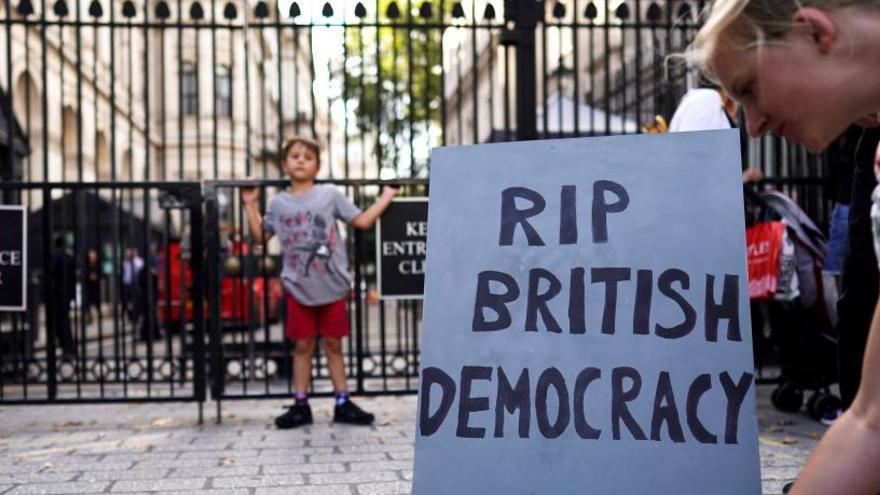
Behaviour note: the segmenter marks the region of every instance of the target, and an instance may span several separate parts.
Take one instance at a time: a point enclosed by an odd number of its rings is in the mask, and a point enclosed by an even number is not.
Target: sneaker
[[[275,419],[275,425],[280,429],[288,429],[310,424],[313,422],[311,408],[307,405],[301,405],[295,404],[288,407],[288,411]]]
[[[827,412],[820,418],[820,422],[824,425],[831,426],[843,413],[841,409],[834,409]]]
[[[375,418],[373,414],[365,412],[355,404],[352,400],[348,399],[343,404],[335,406],[333,422],[360,425],[368,425],[372,424]]]

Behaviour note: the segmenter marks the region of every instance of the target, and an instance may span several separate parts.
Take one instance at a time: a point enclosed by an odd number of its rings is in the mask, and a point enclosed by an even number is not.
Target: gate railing
[[[200,183],[189,182],[98,182],[20,183],[0,183],[0,192],[27,208],[28,310],[21,313],[0,313],[0,404],[94,402],[189,401],[205,401],[203,277],[179,278],[183,266],[195,273],[203,272],[202,239],[203,225]]]

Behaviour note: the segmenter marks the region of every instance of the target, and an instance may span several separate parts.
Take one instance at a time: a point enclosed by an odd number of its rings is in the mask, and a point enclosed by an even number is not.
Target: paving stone
[[[110,492],[131,492],[152,491],[197,490],[205,487],[207,480],[206,478],[196,478],[194,479],[167,479],[145,480],[128,480],[116,482],[111,488]]]
[[[414,459],[414,451],[402,451],[398,452],[390,452],[389,455],[392,459],[397,460],[401,460]]]
[[[0,484],[16,484],[39,483],[61,482],[73,480],[78,474],[74,472],[48,472],[38,473],[32,471],[28,473],[4,474],[0,475]]]
[[[297,495],[351,495],[355,493],[353,488],[348,485],[328,485],[324,486],[305,486],[299,487],[293,492],[288,488],[257,488],[255,495],[289,495],[294,492]]]
[[[304,477],[299,474],[285,474],[283,475],[263,475],[240,477],[227,477],[213,478],[212,483],[213,487],[218,488],[262,487],[273,486],[286,486],[303,485],[305,481]]]
[[[325,446],[323,447],[307,447],[285,448],[268,448],[260,451],[259,456],[266,457],[276,457],[288,455],[292,456],[313,455],[328,455],[337,453],[337,447],[329,446]]]
[[[399,444],[379,444],[357,445],[340,446],[339,449],[342,453],[349,454],[379,452],[409,452],[413,451],[413,445],[406,443]]]
[[[239,476],[245,476],[258,475],[261,466],[226,465],[218,467],[192,468],[176,469],[167,476],[169,478],[183,478],[206,477]]]
[[[290,464],[268,465],[262,467],[263,474],[277,474],[300,473],[306,474],[311,473],[345,472],[346,468],[344,464],[338,463],[319,463],[315,464]]]
[[[239,457],[256,457],[260,452],[256,450],[228,450],[201,451],[185,452],[179,453],[178,459],[193,459],[214,458],[221,457],[225,455]]]
[[[406,495],[410,494],[412,490],[410,482],[398,481],[397,482],[381,483],[367,483],[358,485],[358,495]]]
[[[80,474],[76,481],[109,481],[132,480],[141,480],[160,479],[166,477],[169,469],[139,469],[115,471],[93,471]]]
[[[392,471],[369,471],[365,472],[333,473],[317,473],[309,475],[310,484],[332,484],[394,481],[399,479],[397,475]]]
[[[4,495],[45,495],[68,494],[75,494],[96,493],[103,492],[110,483],[104,482],[65,482],[63,483],[34,483],[16,486]]]
[[[172,490],[168,491],[167,490],[158,492],[126,492],[126,495],[196,495],[250,495],[251,490],[247,488],[240,488],[238,489],[210,489],[188,490],[184,490],[176,491]]]
[[[351,471],[372,471],[393,470],[412,469],[413,463],[407,460],[394,461],[386,460],[388,461],[374,462],[358,462],[350,463],[349,466]]]
[[[157,469],[180,468],[213,467],[221,464],[225,458],[222,455],[217,458],[187,459],[174,459],[162,458],[150,459],[137,463],[132,467],[135,469]]]
[[[317,463],[322,462],[363,462],[387,460],[388,456],[384,453],[370,453],[368,454],[342,454],[318,455],[308,456],[309,461]]]
[[[75,457],[70,457],[55,461],[47,461],[53,465],[49,468],[54,471],[119,471],[128,469],[133,466],[133,462],[103,462],[99,461],[85,462]]]
[[[258,465],[262,466],[271,465],[284,465],[305,462],[305,456],[299,455],[284,455],[280,456],[250,457],[235,458],[233,457],[229,458],[236,464],[241,465]]]
[[[34,465],[29,463],[11,464],[3,464],[8,461],[5,459],[0,459],[0,474],[8,474],[29,473],[33,472],[38,469],[39,469],[39,465]]]
[[[215,451],[222,451],[230,448],[230,443],[212,444],[193,444],[189,443],[183,444],[162,444],[152,446],[152,452],[165,452],[169,451],[176,452],[192,452]]]

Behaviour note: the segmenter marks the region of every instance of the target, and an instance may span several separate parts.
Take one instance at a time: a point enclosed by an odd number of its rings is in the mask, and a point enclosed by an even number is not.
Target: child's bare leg
[[[347,386],[344,362],[342,354],[342,346],[341,339],[337,337],[322,337],[321,340],[322,349],[327,359],[327,364],[332,383],[333,383],[334,391],[338,393],[347,391]]]
[[[314,353],[316,343],[315,338],[308,338],[295,340],[294,359],[293,365],[294,369],[294,392],[306,392],[309,388],[311,375],[312,357]]]

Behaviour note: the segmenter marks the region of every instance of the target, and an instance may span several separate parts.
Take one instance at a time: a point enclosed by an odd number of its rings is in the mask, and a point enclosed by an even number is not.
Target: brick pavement
[[[223,424],[216,426],[208,415],[204,426],[197,426],[195,404],[157,404],[0,407],[0,495],[96,493],[155,493],[203,495],[268,495],[275,494],[320,495],[381,495],[410,493],[416,398],[410,397],[360,398],[361,405],[377,414],[377,424],[370,428],[330,425],[332,411],[329,399],[313,399],[316,425],[297,431],[276,431],[270,420],[282,411],[279,401],[225,401]],[[802,415],[785,415],[769,407],[769,387],[759,387],[760,444],[764,493],[779,494],[783,484],[794,477],[824,428]],[[214,410],[208,403],[206,413]]]

